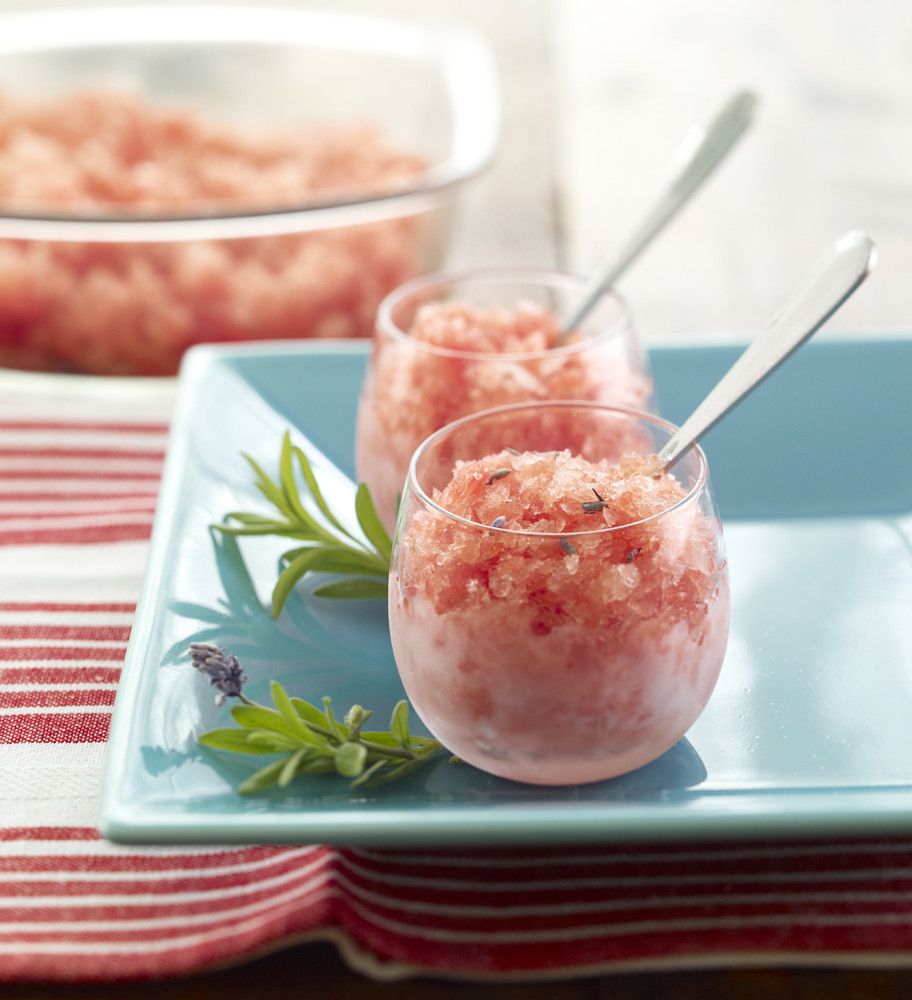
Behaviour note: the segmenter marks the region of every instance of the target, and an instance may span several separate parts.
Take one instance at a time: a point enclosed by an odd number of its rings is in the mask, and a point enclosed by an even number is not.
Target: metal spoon
[[[613,284],[653,238],[698,189],[750,124],[756,100],[752,92],[742,91],[731,97],[706,125],[695,128],[687,135],[672,164],[672,178],[655,204],[613,257],[608,258],[593,275],[583,291],[581,300],[562,321],[561,326],[565,334],[575,329],[608,288]]]
[[[668,468],[810,337],[852,294],[867,276],[876,261],[875,244],[865,233],[851,231],[831,246],[814,265],[779,311],[753,341],[657,455],[662,470]]]

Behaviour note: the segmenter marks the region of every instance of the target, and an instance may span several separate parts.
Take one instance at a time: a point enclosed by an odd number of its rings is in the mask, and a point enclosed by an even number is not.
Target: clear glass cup
[[[568,343],[553,347],[561,316],[580,299],[586,279],[564,272],[531,268],[487,268],[429,275],[406,283],[384,298],[377,315],[372,353],[359,400],[355,454],[356,476],[370,487],[379,515],[391,531],[410,460],[419,443],[441,427],[466,415],[500,405],[546,399],[582,399],[645,410],[654,410],[651,373],[625,302],[612,291],[604,296]]]
[[[409,700],[429,730],[460,758],[494,775],[537,784],[576,784],[610,778],[647,764],[674,745],[698,717],[713,691],[726,650],[730,612],[729,582],[722,527],[712,494],[706,457],[698,446],[686,453],[667,477],[629,471],[640,460],[627,457],[616,483],[608,470],[632,452],[652,456],[676,430],[652,414],[588,403],[546,402],[498,408],[462,419],[435,433],[418,448],[411,462],[395,533],[389,600],[389,624],[396,663]],[[451,480],[455,463],[462,463],[457,493],[470,498],[469,517],[454,513]],[[523,471],[502,472],[516,451],[515,463],[544,463],[539,481]],[[579,477],[572,456],[603,464]],[[629,492],[647,492],[649,507],[630,507]],[[634,509],[650,514],[624,524],[624,513]],[[507,450],[490,458],[492,439]],[[534,482],[545,483],[551,499],[544,499]]]

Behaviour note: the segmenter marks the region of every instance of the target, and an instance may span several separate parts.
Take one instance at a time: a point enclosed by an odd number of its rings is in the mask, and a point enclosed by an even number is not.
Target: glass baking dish
[[[195,5],[77,8],[0,14],[0,363],[9,367],[102,374],[173,374],[185,349],[197,342],[369,336],[377,303],[392,287],[439,264],[452,229],[457,201],[466,181],[486,168],[496,148],[501,123],[497,71],[487,40],[470,29],[326,11]],[[147,108],[179,108],[195,122],[284,135],[300,129],[368,128],[412,159],[413,168],[403,174],[287,195],[168,204],[84,202],[76,208],[61,201],[17,200],[2,188],[3,155],[13,141],[21,102],[50,102],[90,90]],[[67,170],[66,156],[40,158],[31,146],[38,169]],[[347,154],[367,156],[353,146]]]

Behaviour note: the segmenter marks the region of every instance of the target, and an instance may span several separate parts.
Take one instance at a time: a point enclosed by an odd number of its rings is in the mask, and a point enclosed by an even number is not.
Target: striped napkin
[[[471,977],[571,976],[594,972],[764,963],[909,964],[912,953],[912,841],[899,839],[687,844],[594,845],[589,847],[410,851],[301,847],[122,847],[102,840],[95,823],[110,714],[145,563],[173,393],[171,384],[0,376],[0,981],[88,981],[153,978],[193,973],[307,939],[333,940],[352,967],[382,979],[421,973]]]

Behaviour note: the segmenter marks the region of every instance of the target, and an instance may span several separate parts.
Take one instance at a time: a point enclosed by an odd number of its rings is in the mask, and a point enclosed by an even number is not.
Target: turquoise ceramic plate
[[[184,366],[147,574],[115,709],[101,815],[102,832],[113,839],[135,842],[507,843],[912,831],[912,466],[908,452],[912,339],[883,337],[863,340],[821,340],[808,345],[705,440],[726,529],[733,587],[733,627],[727,660],[711,704],[686,738],[658,761],[628,776],[588,786],[550,789],[513,784],[444,760],[398,785],[350,794],[345,781],[330,776],[296,780],[288,793],[242,798],[233,790],[254,763],[204,750],[195,742],[198,732],[226,722],[228,707],[217,709],[206,681],[189,666],[185,648],[192,639],[205,639],[236,650],[250,675],[249,695],[267,701],[270,677],[310,701],[329,694],[339,710],[356,700],[385,718],[402,693],[391,656],[382,602],[335,603],[298,592],[277,624],[265,611],[281,545],[243,539],[239,551],[208,528],[227,511],[261,505],[239,452],[248,451],[272,470],[284,428],[294,427],[296,441],[350,475],[355,402],[366,358],[365,347],[271,346],[196,349]],[[691,346],[652,353],[660,401],[665,415],[679,421],[741,350],[740,346]],[[323,476],[344,494],[350,487],[324,467]]]

